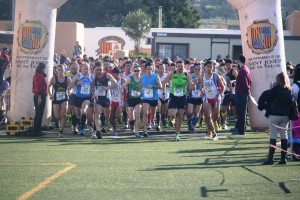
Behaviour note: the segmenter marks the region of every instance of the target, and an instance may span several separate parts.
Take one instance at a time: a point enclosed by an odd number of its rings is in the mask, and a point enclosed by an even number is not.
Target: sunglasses
[[[140,70],[134,70],[134,72],[140,72]]]

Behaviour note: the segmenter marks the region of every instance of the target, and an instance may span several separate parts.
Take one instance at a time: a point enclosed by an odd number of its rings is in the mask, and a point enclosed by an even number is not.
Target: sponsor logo
[[[270,23],[269,20],[256,20],[248,27],[247,28],[247,43],[250,49],[252,49],[252,52],[256,54],[260,54],[269,53],[273,51],[275,46],[276,46],[278,39],[276,26],[275,25]]]
[[[28,21],[27,19],[27,21],[19,26],[18,33],[18,44],[22,52],[23,52],[27,54],[36,54],[40,53],[47,43],[48,39],[47,40],[48,34],[48,33],[47,29],[45,25],[42,25],[40,21]]]

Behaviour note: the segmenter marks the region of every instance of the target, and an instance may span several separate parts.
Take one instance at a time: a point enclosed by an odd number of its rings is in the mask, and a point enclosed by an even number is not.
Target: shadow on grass
[[[166,165],[162,165],[158,167],[152,169],[140,170],[143,171],[160,171],[179,170],[199,169],[220,169],[238,167],[245,166],[261,166],[260,161],[262,160],[251,159],[250,157],[249,159],[242,157],[245,158],[241,160],[229,161],[226,159],[219,160],[215,161],[212,160],[214,159],[205,159],[204,163],[186,164]]]

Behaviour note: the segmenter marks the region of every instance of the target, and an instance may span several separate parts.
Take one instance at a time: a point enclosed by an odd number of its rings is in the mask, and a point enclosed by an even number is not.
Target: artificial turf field
[[[50,131],[45,136],[38,138],[23,137],[0,135],[0,199],[105,199],[256,199],[300,199],[300,162],[293,162],[288,160],[288,165],[284,166],[275,165],[271,166],[262,166],[261,162],[265,159],[268,149],[269,136],[265,133],[247,132],[247,136],[233,136],[228,132],[219,134],[220,139],[216,141],[205,139],[205,133],[190,134],[184,133],[180,142],[174,142],[174,132],[170,130],[166,133],[150,133],[148,138],[135,139],[130,132],[122,133],[117,137],[112,137],[106,134],[102,140],[69,135],[62,139],[58,138],[56,132]],[[276,162],[280,157],[280,153],[276,149]]]

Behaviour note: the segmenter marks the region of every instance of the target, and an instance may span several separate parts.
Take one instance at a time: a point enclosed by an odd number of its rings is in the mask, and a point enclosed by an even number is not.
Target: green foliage
[[[12,20],[12,0],[0,0],[0,20]]]
[[[141,8],[152,18],[152,27],[158,27],[158,6],[163,6],[163,27],[168,28],[198,28],[200,17],[198,11],[194,7],[190,7],[187,0],[149,0],[145,1],[141,0],[110,0],[109,3],[105,0],[91,0],[87,1],[77,0],[68,0],[59,10],[58,17],[58,21],[78,21],[76,22],[84,23],[85,27],[107,27],[111,26],[118,27],[122,25],[123,18],[131,11],[137,10]]]
[[[142,10],[141,9],[131,12],[124,18],[123,23],[121,29],[125,32],[127,36],[133,40],[134,40],[135,45],[135,52],[138,53],[139,53],[140,47],[140,41],[141,39],[146,37],[146,35],[150,32],[151,24],[151,18]]]

